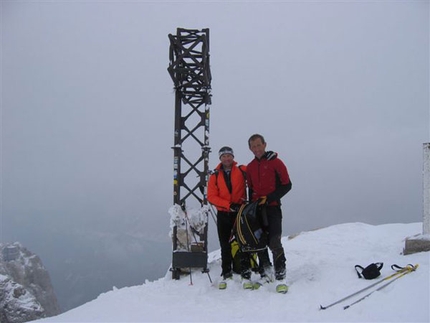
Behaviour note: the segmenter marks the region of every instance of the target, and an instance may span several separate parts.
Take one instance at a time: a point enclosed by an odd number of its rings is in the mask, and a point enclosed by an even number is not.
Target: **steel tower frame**
[[[176,35],[168,34],[170,42],[169,55],[170,61],[168,71],[174,83],[175,99],[174,146],[173,145],[174,156],[173,202],[181,207],[187,216],[186,203],[189,198],[194,198],[202,207],[207,204],[206,194],[209,166],[209,107],[211,103],[211,76],[209,58],[209,29],[202,30],[177,28]],[[193,232],[193,235],[198,234],[200,243],[197,243],[185,252],[178,250],[177,225],[173,229],[173,240],[172,277],[178,280],[182,268],[200,267],[207,273],[207,220],[203,232]],[[184,150],[191,146],[196,145],[199,151],[196,156],[191,157],[192,152],[196,153],[197,149]]]

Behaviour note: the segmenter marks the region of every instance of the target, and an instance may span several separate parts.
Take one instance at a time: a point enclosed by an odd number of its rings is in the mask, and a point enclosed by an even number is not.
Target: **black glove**
[[[230,204],[230,212],[238,212],[241,206],[240,204],[239,204],[234,203]]]

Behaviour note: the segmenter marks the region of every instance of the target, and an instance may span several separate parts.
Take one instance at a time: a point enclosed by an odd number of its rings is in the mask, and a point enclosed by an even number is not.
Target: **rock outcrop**
[[[54,290],[48,272],[43,265],[39,257],[29,251],[18,242],[11,244],[0,244],[0,322],[5,323],[20,323],[60,314],[60,310]]]

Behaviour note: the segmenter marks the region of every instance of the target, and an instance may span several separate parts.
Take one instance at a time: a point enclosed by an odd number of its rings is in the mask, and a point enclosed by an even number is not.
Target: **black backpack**
[[[236,239],[233,239],[233,241],[231,241],[231,251],[233,260],[232,263],[232,271],[238,274],[241,274],[242,268],[241,259],[243,256],[243,252],[240,247]],[[246,253],[249,261],[249,265],[251,270],[255,272],[259,271],[258,270],[258,258],[256,253]]]
[[[260,222],[262,217],[258,214],[259,209],[258,204],[258,200],[254,202],[249,204],[243,204],[240,208],[236,218],[236,223],[234,232],[238,243],[242,252],[249,252],[254,253],[263,250],[267,248],[267,235],[263,230]]]
[[[380,271],[383,267],[383,263],[381,262],[377,262],[379,263],[373,263],[364,268],[362,266],[358,265],[355,266],[355,269],[359,278],[365,277],[363,278],[367,279],[374,279],[380,276]],[[358,267],[361,271],[361,275],[358,269],[357,269]]]

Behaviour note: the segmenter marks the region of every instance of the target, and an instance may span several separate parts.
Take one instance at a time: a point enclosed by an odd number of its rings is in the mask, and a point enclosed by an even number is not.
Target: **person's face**
[[[258,158],[259,159],[265,154],[266,144],[265,142],[263,145],[261,138],[257,138],[257,139],[250,141],[250,150],[253,152],[254,156]]]
[[[222,164],[224,168],[229,169],[231,168],[233,163],[234,159],[233,155],[229,154],[223,154],[220,158],[221,164]]]

